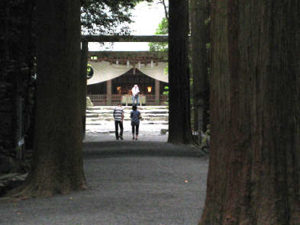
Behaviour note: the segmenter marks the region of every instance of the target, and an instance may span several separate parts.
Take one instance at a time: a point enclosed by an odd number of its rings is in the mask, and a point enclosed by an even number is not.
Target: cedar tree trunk
[[[25,196],[50,196],[57,193],[67,193],[74,190],[79,190],[85,188],[85,179],[83,170],[82,147],[82,127],[80,97],[80,0],[68,0],[64,1],[58,0],[49,1],[43,0],[37,0],[37,19],[38,23],[37,48],[37,79],[35,134],[34,141],[34,157],[32,170],[23,189],[18,195]]]
[[[192,61],[193,87],[194,111],[194,129],[199,132],[199,136],[201,139],[201,132],[205,132],[208,124],[208,114],[209,106],[208,102],[209,98],[208,67],[208,53],[206,45],[209,41],[209,34],[208,30],[209,26],[206,24],[209,17],[209,5],[208,0],[191,0],[191,43],[192,47],[191,51]]]
[[[266,0],[262,1],[222,0],[214,0],[212,4],[213,13],[212,18],[212,31],[211,36],[213,40],[211,90],[211,118],[212,132],[210,161],[205,208],[200,225],[300,225],[300,108],[299,31],[299,0]]]
[[[169,94],[169,142],[174,143],[191,143],[192,140],[190,118],[190,84],[188,68],[188,0],[175,0],[169,2],[169,87],[170,85]]]

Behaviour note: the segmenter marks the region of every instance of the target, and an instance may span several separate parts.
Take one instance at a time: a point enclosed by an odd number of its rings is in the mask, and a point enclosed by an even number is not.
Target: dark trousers
[[[132,132],[133,136],[135,132],[137,136],[139,132],[139,124],[132,124]]]
[[[115,131],[116,139],[120,139],[118,138],[123,136],[123,122],[121,121],[115,121]],[[120,135],[118,132],[118,127],[120,127]]]

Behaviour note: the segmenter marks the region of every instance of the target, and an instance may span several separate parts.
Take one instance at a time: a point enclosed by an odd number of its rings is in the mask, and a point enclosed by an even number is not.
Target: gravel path
[[[201,154],[197,149],[187,146],[176,146],[161,142],[149,142],[145,140],[138,141],[88,142],[84,144],[85,158],[85,172],[88,184],[88,190],[63,196],[56,196],[51,198],[35,199],[7,203],[0,201],[0,224],[7,225],[196,225],[200,218],[205,198],[206,180],[208,164],[208,157]]]

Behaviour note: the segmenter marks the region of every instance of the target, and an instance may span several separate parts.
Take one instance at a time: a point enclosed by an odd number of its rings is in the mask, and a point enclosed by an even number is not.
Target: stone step
[[[141,114],[167,114],[170,112],[167,110],[158,110],[154,111],[146,110],[148,111],[139,110]],[[113,110],[103,111],[105,110],[99,111],[101,110],[95,110],[93,111],[86,111],[86,114],[111,114],[111,115],[113,114]],[[131,110],[129,111],[130,110],[126,111],[125,109],[124,113],[126,114],[130,114]]]
[[[170,112],[167,110],[139,110],[140,113],[145,114],[156,114],[160,113],[163,114],[167,114]],[[86,114],[113,114],[113,110],[88,110],[87,109]],[[131,111],[132,113],[132,110],[124,110],[125,115],[126,114],[130,114]]]
[[[114,133],[115,126],[114,122],[113,113],[115,106],[96,106],[87,108],[86,113],[86,128],[87,132],[96,133]],[[160,135],[162,129],[168,129],[169,108],[166,106],[145,106],[141,107],[138,107],[138,109],[141,113],[143,119],[141,121],[141,129],[145,131],[154,133]],[[124,108],[124,121],[123,125],[125,134],[127,132],[131,133],[131,124],[130,113],[133,107],[129,106]]]
[[[95,124],[88,124],[86,127],[87,132],[104,133],[111,132],[109,133],[114,133],[115,129],[115,125],[113,121],[101,121],[101,123]],[[162,128],[163,129],[168,129],[168,123],[163,123],[165,124],[160,123],[156,123],[152,124],[153,123],[147,123],[143,121],[140,123],[140,127],[141,131],[153,133],[160,134]],[[131,125],[130,121],[124,121],[123,124],[125,134],[126,132],[130,132],[131,134]]]
[[[170,109],[166,108],[158,108],[154,109],[150,108],[152,109],[148,108],[150,109],[137,109],[140,111],[167,111]],[[98,109],[96,108],[94,109],[89,108],[85,110],[90,111],[113,111],[114,109],[115,108],[110,108]],[[125,108],[124,111],[132,111],[132,109],[130,108],[126,109],[128,108]]]
[[[138,106],[138,110],[149,109],[168,109],[168,106]],[[95,106],[91,107],[87,107],[88,110],[99,110],[103,109],[112,110],[116,107],[114,106]],[[125,106],[124,108],[124,106],[122,107],[126,110],[130,110],[133,108],[130,106]]]
[[[86,114],[86,117],[89,118],[96,118],[100,117],[98,118],[103,117],[101,118],[113,117],[113,114],[109,113],[111,114],[98,114],[94,113],[96,114]],[[142,114],[140,115],[144,118],[159,117],[168,117],[168,114],[167,113],[163,114],[159,113],[161,114]],[[130,116],[129,112],[127,115],[125,112],[124,117],[130,117]]]
[[[143,115],[155,115],[159,114],[164,115],[168,114],[168,111],[154,111],[156,112],[150,111],[141,111],[139,112]],[[95,111],[93,112],[86,112],[86,115],[113,115],[113,111],[104,112],[99,111]],[[126,115],[130,115],[130,112],[129,111],[125,111],[124,114]]]
[[[150,110],[148,111],[140,111],[142,116],[145,120],[157,120],[160,118],[163,120],[167,120],[169,115],[168,112],[168,110],[162,110],[156,111]],[[101,119],[105,120],[109,119],[113,119],[113,113],[112,109],[111,111],[106,110],[104,111],[96,110],[94,111],[87,111],[86,115],[87,119],[92,119],[101,120]],[[124,115],[125,119],[129,119],[130,117],[130,112],[132,111],[125,111]]]
[[[168,121],[168,117],[157,117],[155,118],[143,118],[142,121]],[[101,118],[99,119],[87,119],[86,122],[87,124],[91,122],[100,121],[100,122],[103,121],[112,121],[115,119],[111,118]],[[124,121],[129,121],[132,119],[128,118],[124,118]]]
[[[140,122],[144,125],[168,125],[168,121],[144,121],[144,120]],[[101,120],[103,121],[90,121],[85,124],[88,125],[106,125],[108,123],[113,123],[113,121],[105,121]],[[130,120],[126,120],[124,121],[128,121]]]
[[[113,117],[113,114],[86,114],[86,117],[89,118],[94,118],[101,117],[105,118],[109,117]],[[147,117],[163,117],[168,116],[167,112],[166,114],[142,114],[141,112],[141,116],[146,118]],[[129,112],[128,114],[124,114],[125,117],[130,117],[130,116]]]
[[[106,121],[106,122],[114,120],[113,115],[114,106],[96,106],[94,107],[89,107],[86,111],[86,124],[96,125],[97,124],[101,124],[101,121]],[[144,122],[150,122],[148,123],[154,122],[158,124],[164,123],[164,124],[168,122],[169,111],[167,106],[150,106],[146,107],[144,106],[138,109],[141,113]],[[124,107],[124,120],[126,121],[130,121],[130,117],[131,107]]]
[[[86,117],[113,117],[113,113],[88,113],[87,112]],[[144,117],[152,117],[163,116],[167,116],[170,114],[166,113],[141,113],[141,116]],[[126,117],[130,117],[130,113],[124,113],[125,118]]]

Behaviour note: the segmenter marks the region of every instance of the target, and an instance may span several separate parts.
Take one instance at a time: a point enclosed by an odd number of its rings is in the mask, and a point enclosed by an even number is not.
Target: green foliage
[[[167,96],[168,98],[169,94],[169,86],[167,85],[165,86],[164,87],[163,95]],[[168,104],[169,101],[166,101],[165,104]]]
[[[168,50],[168,43],[166,43],[158,42],[160,43],[152,42],[150,43],[149,44],[149,50],[152,51],[160,51],[167,52]],[[161,22],[156,30],[155,34],[157,35],[168,34],[168,20],[167,18],[163,18]],[[163,95],[169,96],[169,86],[165,85],[164,88]],[[168,72],[168,65],[165,69],[164,67],[164,72],[167,76]]]
[[[164,69],[164,75],[168,75],[168,64]]]
[[[163,18],[160,24],[159,24],[157,29],[156,30],[156,34],[168,34],[168,20],[165,18]]]
[[[150,44],[149,42],[149,50],[152,51],[158,51],[167,52],[168,50],[168,43],[160,42],[159,43],[155,42],[151,42]],[[168,34],[168,20],[166,17],[162,19],[162,20],[158,26],[158,27],[156,30],[155,34],[158,35]],[[169,87],[167,84],[164,88],[163,95],[169,96]],[[165,69],[164,67],[164,74],[168,75],[168,65]],[[168,101],[165,103],[168,104]]]
[[[153,43],[149,43],[150,52],[151,51],[160,51],[167,52],[168,50],[168,43],[160,42],[161,43],[151,42]],[[164,17],[156,30],[155,34],[157,35],[168,34],[168,20],[165,18]]]
[[[169,86],[165,85],[167,86],[164,86],[163,96],[164,95],[168,95],[169,93]]]
[[[129,31],[128,25],[132,22],[131,18],[131,11],[137,4],[143,0],[101,0],[103,1],[95,0],[81,0],[81,19],[82,29],[84,33],[95,34],[95,33],[106,34],[127,34]],[[150,2],[153,0],[148,0],[146,1]]]
[[[88,79],[92,78],[94,74],[94,70],[91,64],[87,64],[87,79]]]

